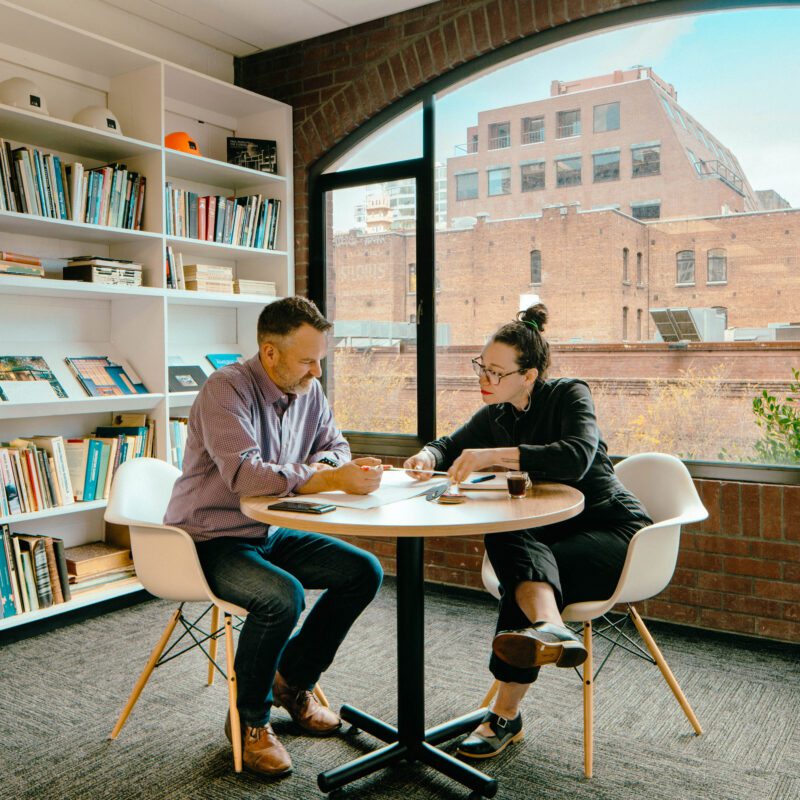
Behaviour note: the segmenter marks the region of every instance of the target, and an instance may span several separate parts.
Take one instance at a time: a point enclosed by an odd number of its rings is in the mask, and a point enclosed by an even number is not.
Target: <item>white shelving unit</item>
[[[60,270],[48,270],[44,279],[0,275],[0,355],[43,356],[69,396],[32,403],[0,402],[0,442],[33,435],[85,436],[120,412],[146,413],[156,421],[156,453],[167,459],[170,416],[186,416],[197,393],[169,393],[167,366],[176,359],[212,372],[206,353],[236,352],[248,357],[256,351],[256,320],[268,297],[178,291],[166,287],[165,249],[168,244],[188,262],[232,266],[234,277],[275,281],[279,297],[294,293],[291,107],[0,0],[0,81],[19,75],[35,82],[46,99],[49,116],[0,104],[0,138],[57,154],[66,162],[81,161],[87,169],[118,161],[147,178],[143,230],[138,231],[57,220],[6,211],[0,213],[0,250],[58,259],[89,254],[142,262],[144,286],[134,288],[61,281]],[[281,200],[276,250],[258,250],[165,235],[164,183],[204,195],[243,196],[253,194]],[[104,538],[104,500],[0,519],[15,531],[57,536],[70,546]],[[127,360],[148,388],[149,394],[106,398],[89,398],[63,361],[67,356],[104,355]],[[278,174],[262,173],[225,163],[228,135],[277,141]],[[108,588],[41,611],[0,619],[1,630],[137,590],[136,584]],[[86,105],[106,106],[117,116],[124,136],[96,130],[70,121]],[[164,148],[165,134],[184,130],[198,143],[202,158]]]

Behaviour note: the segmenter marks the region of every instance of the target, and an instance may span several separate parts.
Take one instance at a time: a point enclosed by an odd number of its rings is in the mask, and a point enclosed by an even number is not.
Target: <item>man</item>
[[[258,354],[246,362],[218,369],[203,386],[191,410],[182,476],[177,480],[164,522],[185,529],[193,538],[210,587],[219,597],[248,609],[235,657],[238,688],[237,704],[243,732],[243,764],[251,770],[274,777],[291,771],[291,759],[269,725],[271,705],[283,706],[304,731],[316,736],[334,734],[342,724],[336,713],[318,703],[311,690],[328,666],[355,619],[375,596],[383,578],[378,559],[350,544],[318,534],[264,526],[245,516],[239,506],[241,496],[303,494],[337,489],[363,495],[379,487],[382,470],[378,459],[362,458],[351,462],[349,447],[337,427],[318,380],[326,350],[326,332],[332,327],[311,301],[294,296],[267,305],[258,319]],[[292,633],[304,607],[304,588],[325,589],[294,637]],[[226,733],[230,740],[230,720],[226,721]]]

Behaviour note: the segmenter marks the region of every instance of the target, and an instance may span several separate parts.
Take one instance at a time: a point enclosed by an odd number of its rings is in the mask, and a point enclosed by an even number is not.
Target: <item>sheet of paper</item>
[[[298,496],[304,501],[323,502],[331,503],[343,507],[362,509],[369,509],[407,499],[424,493],[446,481],[439,476],[425,481],[412,480],[406,473],[389,471],[383,475],[380,487],[374,492],[368,495],[355,495],[337,491]]]
[[[459,491],[488,490],[498,490],[507,491],[507,482],[504,472],[494,473],[494,477],[489,480],[483,480],[477,483],[472,483],[473,479],[484,477],[488,473],[471,473],[467,480],[459,484]]]

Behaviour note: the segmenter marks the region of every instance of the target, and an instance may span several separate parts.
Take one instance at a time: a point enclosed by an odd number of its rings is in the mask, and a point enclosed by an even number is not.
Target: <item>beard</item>
[[[308,394],[312,389],[315,379],[314,375],[305,375],[298,380],[293,376],[286,374],[281,366],[275,368],[275,383],[284,393],[299,396]]]

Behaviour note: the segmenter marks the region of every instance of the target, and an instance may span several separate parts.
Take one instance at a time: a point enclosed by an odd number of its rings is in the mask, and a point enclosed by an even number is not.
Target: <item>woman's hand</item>
[[[435,467],[435,460],[432,454],[428,450],[423,450],[409,458],[404,462],[403,467],[408,470],[411,477],[417,480],[426,480],[431,477],[431,473]]]
[[[451,480],[456,486],[469,477],[470,473],[482,470],[495,464],[499,463],[497,452],[494,448],[488,448],[484,449],[466,449],[461,454],[453,463],[448,471]]]

